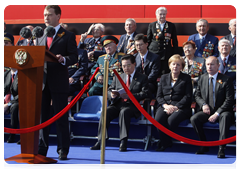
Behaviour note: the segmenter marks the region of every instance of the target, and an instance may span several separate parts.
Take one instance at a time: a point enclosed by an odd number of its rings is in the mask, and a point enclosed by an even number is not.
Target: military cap
[[[101,39],[101,42],[103,45],[104,46],[112,42],[114,42],[117,46],[118,42],[118,39],[116,37],[109,35],[105,36]]]
[[[14,39],[13,35],[12,35],[9,33],[5,32],[4,35],[4,40],[9,41],[13,44],[14,44]]]

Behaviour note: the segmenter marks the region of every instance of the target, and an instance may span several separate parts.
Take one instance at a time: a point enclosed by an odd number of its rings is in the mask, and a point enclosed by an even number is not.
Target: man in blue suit
[[[136,55],[136,71],[137,71],[144,74],[148,76],[148,78],[149,84],[148,82],[149,89],[152,94],[156,94],[157,90],[157,79],[160,73],[161,63],[160,57],[156,54],[152,53],[153,52],[148,51],[148,41],[146,36],[143,35],[145,34],[137,34],[134,39],[136,49],[138,52]]]
[[[212,56],[218,57],[218,38],[207,33],[209,29],[209,25],[207,20],[203,19],[199,19],[196,24],[196,28],[198,32],[197,34],[192,34],[194,35],[189,36],[188,41],[192,40],[193,41],[195,42],[197,49],[195,53],[195,56],[202,57],[206,59],[207,57]]]
[[[219,71],[219,72],[228,76],[231,77],[231,78],[233,82],[234,88],[236,91],[236,57],[231,56],[230,53],[231,49],[231,45],[230,41],[225,39],[221,39],[219,42],[219,44],[218,48],[220,53],[218,59],[220,64]]]
[[[232,32],[221,39],[226,39],[230,41],[231,47],[230,55],[234,57],[236,57],[236,19],[231,19],[229,23],[229,30]]]
[[[127,54],[129,49],[130,49],[130,46],[131,48],[133,44],[134,46],[134,37],[138,34],[135,32],[137,27],[136,24],[135,20],[131,18],[128,18],[125,22],[125,26],[126,34],[121,35],[117,48],[118,52],[121,52]]]
[[[95,71],[97,67],[104,68],[104,58],[107,57],[108,57],[109,61],[109,68],[115,65],[120,65],[121,61],[121,58],[124,54],[125,53],[117,52],[117,48],[118,40],[116,37],[112,36],[106,36],[102,38],[101,41],[104,47],[107,54],[105,54],[99,57],[96,63],[92,68],[91,70],[91,74],[93,74]],[[93,86],[89,89],[88,93],[90,96],[95,95],[102,95],[103,89],[103,76],[104,70],[102,69],[100,69],[98,73],[95,76],[96,81]],[[108,85],[111,85],[113,78],[114,74],[113,71],[109,70],[108,81]],[[122,68],[117,71],[122,72]]]

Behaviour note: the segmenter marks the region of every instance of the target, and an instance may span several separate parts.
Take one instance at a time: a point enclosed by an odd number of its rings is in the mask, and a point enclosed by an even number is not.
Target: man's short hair
[[[56,15],[60,14],[61,16],[61,8],[57,5],[48,5],[44,8],[47,10],[51,9],[52,8],[53,8]]]
[[[145,43],[149,42],[147,40],[147,38],[144,34],[140,33],[141,34],[138,34],[135,36],[134,41],[144,40],[142,41]]]
[[[136,25],[136,21],[132,18],[127,18],[129,19],[126,19],[125,23],[128,21],[130,21],[134,23],[134,25]]]
[[[231,45],[231,44],[229,40],[227,39],[221,39],[220,41],[219,39],[218,46],[222,45],[220,44],[223,43],[228,43],[230,47]]]
[[[209,25],[207,20],[205,19],[200,19],[196,22],[196,26],[197,26],[199,22],[203,22],[207,24],[207,27]]]
[[[103,24],[99,23],[98,23],[94,25],[94,29],[96,27],[100,27],[101,31],[104,32],[105,30],[105,26]]]
[[[121,59],[121,61],[126,60],[130,60],[133,65],[136,61],[135,62],[135,57],[133,55],[127,54],[128,55],[124,55]]]
[[[159,12],[163,10],[166,11],[167,14],[167,9],[164,7],[160,7],[156,10],[155,15],[159,15],[157,14],[161,13]]]
[[[236,19],[232,19],[229,21],[229,25],[230,27],[232,23],[236,21]]]

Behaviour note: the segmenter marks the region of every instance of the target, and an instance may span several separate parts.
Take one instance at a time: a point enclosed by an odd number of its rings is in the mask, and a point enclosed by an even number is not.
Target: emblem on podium
[[[25,65],[28,61],[29,58],[27,53],[29,53],[24,49],[20,49],[16,50],[14,57],[16,61],[17,64],[21,66]]]

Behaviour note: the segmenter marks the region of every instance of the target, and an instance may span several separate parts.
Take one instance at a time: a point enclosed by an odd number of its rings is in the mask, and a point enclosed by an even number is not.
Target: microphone
[[[33,29],[32,34],[32,36],[31,41],[32,39],[32,42],[35,37],[36,39],[36,45],[38,45],[38,39],[37,38],[39,38],[43,36],[43,31],[42,27],[38,26],[37,26]],[[29,43],[30,45],[30,40]]]
[[[43,40],[43,38],[44,40],[46,36],[49,37],[53,37],[54,36],[56,32],[54,27],[52,26],[47,26],[44,30],[44,39],[43,37],[40,43],[40,45]]]
[[[20,37],[17,42],[15,46],[17,45],[19,41],[22,37],[26,39],[31,37],[32,35],[32,33],[30,29],[26,27],[23,27],[20,31]]]

